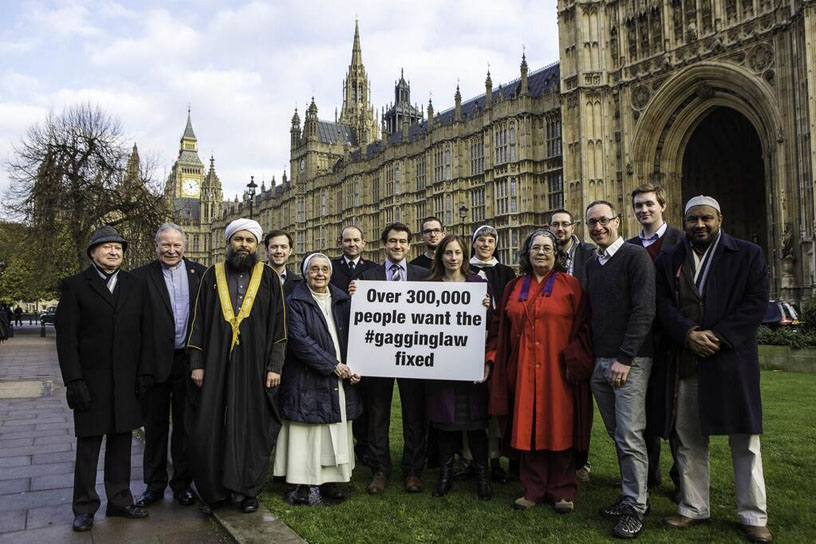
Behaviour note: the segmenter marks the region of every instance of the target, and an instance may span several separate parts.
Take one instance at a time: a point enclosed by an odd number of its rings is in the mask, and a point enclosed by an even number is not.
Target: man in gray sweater
[[[653,348],[652,325],[655,313],[655,274],[653,262],[646,250],[633,244],[625,244],[619,233],[621,219],[611,202],[595,201],[586,208],[586,223],[591,237],[598,247],[598,255],[587,263],[585,280],[592,311],[592,328],[595,357],[595,368],[590,384],[608,434],[614,439],[621,473],[621,497],[617,502],[601,510],[602,515],[618,519],[612,534],[620,538],[636,538],[643,530],[643,517],[649,511],[647,490],[648,462],[644,432],[646,424],[645,397],[652,365]]]

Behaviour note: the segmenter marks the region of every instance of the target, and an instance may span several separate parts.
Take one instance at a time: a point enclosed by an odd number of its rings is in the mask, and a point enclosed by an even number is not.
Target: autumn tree
[[[6,210],[15,218],[28,225],[35,240],[32,258],[37,268],[43,271],[57,268],[52,258],[59,253],[57,245],[68,242],[72,269],[77,272],[88,264],[86,249],[92,232],[104,224],[111,224],[130,241],[125,264],[136,265],[150,258],[153,250],[152,235],[168,214],[158,184],[151,180],[152,165],[142,164],[135,146],[131,149],[124,138],[120,123],[97,106],[84,104],[68,108],[58,115],[50,113],[43,122],[30,127],[13,151],[7,166],[12,181],[7,195]]]

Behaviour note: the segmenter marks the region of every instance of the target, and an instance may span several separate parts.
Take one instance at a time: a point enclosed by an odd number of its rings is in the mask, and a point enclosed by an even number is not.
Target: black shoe
[[[631,508],[631,506],[622,502],[622,497],[614,503],[600,510],[599,512],[601,516],[612,518],[616,518],[622,515],[627,508]],[[647,499],[646,509],[643,515],[645,516],[650,514],[651,509],[649,501]]]
[[[435,497],[441,497],[448,493],[452,486],[452,482],[454,478],[453,473],[453,459],[451,458],[440,460],[441,464],[440,465],[438,481],[436,489],[431,493]]]
[[[344,494],[335,483],[331,482],[320,485],[320,494],[322,498],[332,501],[340,501],[346,498]]]
[[[174,499],[181,505],[186,506],[193,505],[195,502],[194,495],[190,489],[186,489],[184,490],[173,494]]]
[[[642,517],[636,512],[632,506],[627,504],[623,508],[617,523],[613,530],[613,536],[625,539],[635,539],[643,530],[643,524]]]
[[[108,506],[106,510],[106,517],[123,517],[129,519],[138,519],[147,517],[149,513],[147,509],[133,505],[131,505],[121,508]]]
[[[507,483],[508,479],[508,475],[501,465],[499,459],[492,459],[490,463],[491,465],[491,476],[492,480],[497,482],[503,484]]]
[[[477,484],[477,495],[480,500],[491,500],[493,496],[493,493],[489,474],[486,466],[474,462]]]
[[[146,507],[158,501],[163,499],[165,493],[161,492],[147,489],[133,504],[138,507]]]
[[[74,532],[81,532],[88,531],[92,528],[94,520],[94,514],[80,514],[75,516],[72,527]]]
[[[295,505],[310,505],[309,495],[310,496],[310,485],[297,485],[295,489],[291,493],[291,503]]]
[[[251,497],[245,499],[241,504],[241,511],[245,513],[252,513],[257,511],[259,507],[259,503],[256,497]]]

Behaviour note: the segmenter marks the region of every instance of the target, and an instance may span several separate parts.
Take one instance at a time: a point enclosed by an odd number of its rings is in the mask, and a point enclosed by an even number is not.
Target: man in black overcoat
[[[77,439],[73,497],[74,531],[86,531],[92,528],[95,511],[100,507],[100,499],[95,489],[98,459],[103,437],[107,437],[104,470],[105,489],[108,502],[106,515],[140,519],[149,515],[146,510],[134,505],[129,485],[132,430],[142,426],[141,408],[137,396],[152,381],[151,370],[145,365],[144,284],[141,278],[120,269],[127,243],[112,226],[104,226],[93,233],[87,252],[92,262],[86,270],[63,280],[61,284],[61,295],[55,318],[56,340],[60,368],[67,391],[67,403],[74,413],[75,432]]]
[[[684,219],[687,240],[657,258],[657,316],[669,348],[663,363],[672,379],[665,391],[666,414],[664,437],[674,428],[678,442],[677,454],[681,485],[681,498],[677,513],[663,520],[670,527],[683,528],[710,518],[709,435],[728,435],[734,470],[738,518],[747,539],[753,542],[771,542],[771,534],[767,528],[767,507],[760,446],[762,419],[757,331],[768,305],[769,294],[767,269],[761,248],[752,243],[731,237],[721,230],[723,220],[719,204],[714,198],[701,195],[691,199],[685,206]]]
[[[152,352],[149,361],[153,366],[155,383],[142,400],[145,411],[145,448],[143,462],[146,490],[137,501],[138,506],[147,506],[163,498],[168,482],[167,454],[169,441],[174,476],[168,481],[174,498],[181,505],[190,505],[195,502],[190,487],[192,478],[189,466],[184,418],[187,388],[191,385],[186,343],[196,295],[205,267],[183,257],[186,246],[186,237],[181,227],[173,223],[164,223],[158,230],[155,236],[157,259],[132,271],[145,281],[150,320],[147,332],[150,336]],[[173,431],[171,440],[170,425],[171,415]]]
[[[225,227],[226,260],[207,269],[202,278],[195,305],[189,341],[191,377],[196,386],[189,392],[187,412],[191,469],[196,489],[203,502],[201,508],[204,513],[212,513],[212,507],[228,499],[244,513],[256,512],[259,507],[257,497],[266,482],[270,456],[281,426],[277,399],[286,346],[285,309],[280,279],[257,255],[262,235],[261,226],[255,220],[237,219]]]
[[[421,492],[423,488],[421,477],[426,457],[427,420],[425,414],[425,385],[422,379],[397,378],[401,402],[404,446],[402,460],[402,468],[405,491],[411,493]],[[389,441],[389,434],[394,378],[365,377],[366,387],[370,449],[373,478],[366,491],[371,494],[378,494],[383,492],[392,469]],[[383,230],[381,239],[385,248],[386,258],[385,263],[367,271],[362,275],[361,280],[401,281],[422,281],[429,274],[429,270],[409,263],[405,260],[409,253],[412,236],[410,229],[402,223],[392,223]]]
[[[331,284],[347,293],[350,282],[360,278],[364,272],[376,268],[377,263],[362,258],[361,254],[366,244],[365,238],[360,228],[355,225],[350,225],[343,229],[337,243],[342,251],[342,256],[331,260],[332,267]],[[368,467],[372,461],[368,441],[368,420],[367,413],[361,417],[355,418],[352,425],[355,442],[355,454],[359,462]],[[356,387],[363,411],[367,411],[366,381],[362,380]]]
[[[683,240],[683,231],[672,227],[665,221],[663,215],[667,206],[665,191],[661,186],[647,183],[637,187],[631,194],[633,211],[642,228],[639,234],[626,241],[644,247],[654,262],[661,251],[668,250]],[[650,376],[646,399],[647,407],[647,427],[644,435],[646,440],[649,463],[648,487],[660,486],[662,482],[660,466],[661,443],[660,432],[665,415],[657,398],[661,398],[666,382],[665,368],[654,365]],[[672,436],[669,440],[673,461],[670,474],[676,489],[674,498],[679,500],[679,478],[676,463],[676,441]],[[653,330],[656,347],[659,343],[659,324],[655,322]]]

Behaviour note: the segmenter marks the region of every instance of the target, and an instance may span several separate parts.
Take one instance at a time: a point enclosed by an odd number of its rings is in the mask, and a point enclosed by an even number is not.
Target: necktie
[[[351,273],[353,273],[355,268],[355,264],[354,261],[347,261],[348,267]]]
[[[401,267],[397,264],[392,264],[390,268],[392,272],[392,281],[402,281],[401,272]]]

